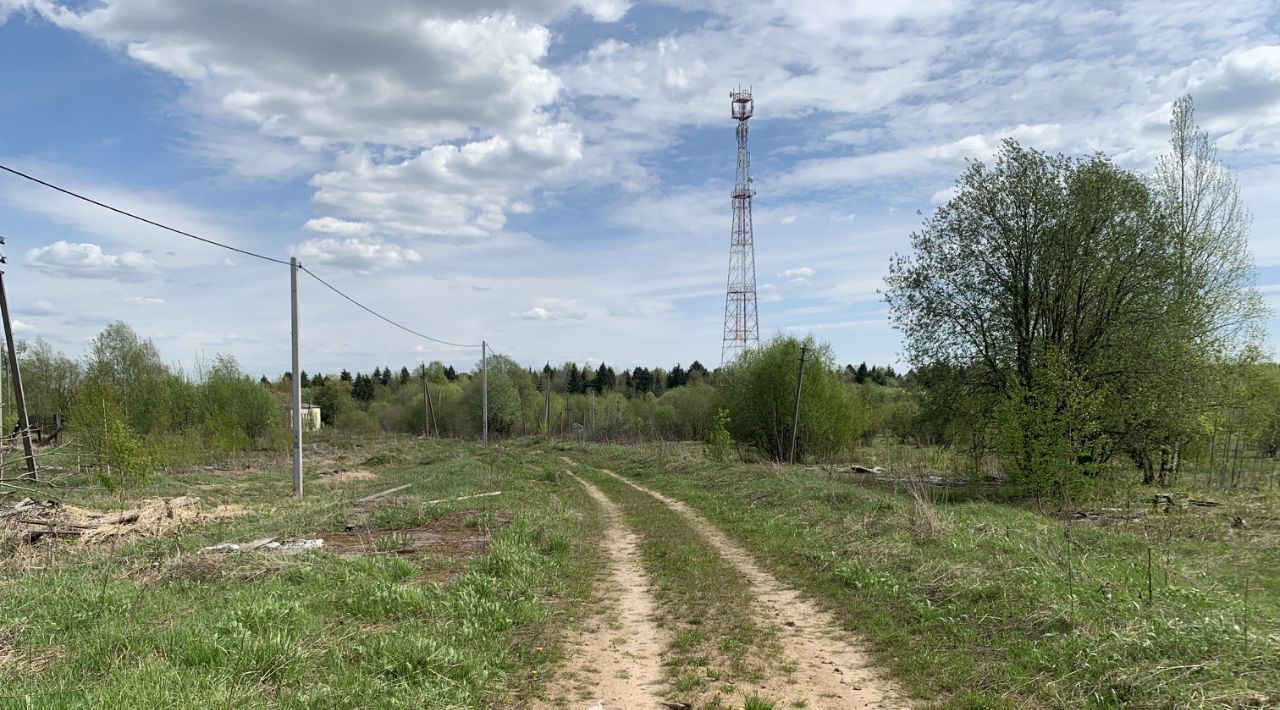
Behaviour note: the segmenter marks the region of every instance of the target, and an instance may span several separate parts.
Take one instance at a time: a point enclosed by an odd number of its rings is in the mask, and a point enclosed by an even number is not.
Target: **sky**
[[[1006,2],[813,0],[634,2],[626,0],[438,0],[434,1],[262,0],[0,0],[0,163],[194,234],[281,259],[296,256],[307,268],[380,313],[435,338],[467,345],[482,341],[532,367],[569,360],[631,368],[720,361],[736,146],[728,92],[750,86],[757,104],[750,123],[760,335],[809,333],[832,344],[839,363],[906,363],[880,293],[892,254],[909,250],[910,235],[949,194],[967,159],[988,160],[1004,136],[1049,152],[1108,154],[1125,167],[1146,171],[1167,147],[1170,102],[1188,92],[1254,217],[1251,242],[1263,294],[1280,300],[1280,5],[1267,1]],[[7,239],[6,285],[19,339],[42,338],[75,357],[108,322],[122,320],[156,343],[166,361],[193,372],[216,354],[232,354],[249,373],[277,375],[289,368],[289,269],[164,232],[0,173],[0,231]],[[314,373],[439,361],[470,370],[480,352],[427,341],[376,320],[304,275],[300,283],[302,368]],[[1280,343],[1280,321],[1271,319],[1268,348]]]

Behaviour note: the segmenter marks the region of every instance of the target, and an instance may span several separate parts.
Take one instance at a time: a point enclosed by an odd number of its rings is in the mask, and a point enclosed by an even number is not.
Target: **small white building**
[[[301,422],[303,431],[313,431],[318,430],[321,426],[321,408],[317,405],[303,403],[301,406]],[[292,429],[292,404],[285,404],[284,410],[289,419],[290,425]]]

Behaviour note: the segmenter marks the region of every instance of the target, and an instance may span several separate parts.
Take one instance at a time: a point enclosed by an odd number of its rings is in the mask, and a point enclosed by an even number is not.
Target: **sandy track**
[[[678,513],[750,582],[756,597],[753,612],[762,623],[776,627],[786,661],[794,670],[790,675],[780,671],[753,685],[754,693],[774,700],[805,701],[808,708],[900,708],[911,707],[897,688],[878,671],[864,651],[851,641],[833,617],[761,568],[747,551],[732,541],[688,505],[635,483],[608,470],[603,472],[653,497]]]
[[[569,658],[550,685],[548,698],[567,700],[569,708],[600,708],[604,710],[645,710],[661,707],[663,678],[661,655],[668,644],[668,634],[654,623],[655,603],[648,590],[649,581],[643,569],[637,537],[623,526],[621,510],[603,492],[580,478],[573,476],[605,513],[607,521],[601,545],[608,558],[608,576],[599,588],[604,592],[604,604],[569,641]],[[550,702],[543,707],[559,707]]]

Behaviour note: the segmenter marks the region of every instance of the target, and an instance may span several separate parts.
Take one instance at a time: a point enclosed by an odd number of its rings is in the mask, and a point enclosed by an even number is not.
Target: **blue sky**
[[[371,3],[325,0],[114,0],[61,4],[44,0],[0,0],[0,161],[174,226],[279,258],[295,254],[309,267],[367,304],[427,334],[463,343],[483,339],[528,365],[574,359],[629,367],[719,362],[735,145],[727,92],[742,83],[757,96],[751,135],[761,333],[810,332],[832,343],[841,362],[900,362],[899,343],[878,293],[892,252],[906,250],[910,233],[943,200],[966,159],[986,159],[1006,135],[1047,151],[1108,153],[1129,168],[1147,170],[1165,146],[1170,101],[1188,91],[1255,216],[1251,240],[1262,288],[1272,301],[1280,292],[1280,206],[1280,14],[1272,2],[841,2],[826,0],[631,2],[624,0],[453,0]],[[76,356],[108,321],[123,320],[156,342],[166,359],[192,369],[217,353],[233,354],[252,373],[282,373],[288,365],[288,270],[167,234],[0,174],[0,233],[8,237],[8,284],[21,338],[40,337]],[[303,368],[313,372],[438,360],[468,368],[479,353],[417,340],[365,315],[312,281],[302,280]],[[1280,335],[1273,319],[1269,348]]]

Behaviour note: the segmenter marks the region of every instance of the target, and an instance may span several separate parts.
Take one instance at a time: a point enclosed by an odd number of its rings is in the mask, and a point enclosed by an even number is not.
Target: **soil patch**
[[[419,527],[393,530],[373,529],[359,529],[315,535],[324,540],[324,547],[337,554],[349,555],[381,553],[414,554],[423,552],[450,557],[470,557],[487,552],[491,538],[489,530],[468,522],[487,511],[476,509],[449,513]],[[504,518],[489,516],[496,527],[505,524]]]

